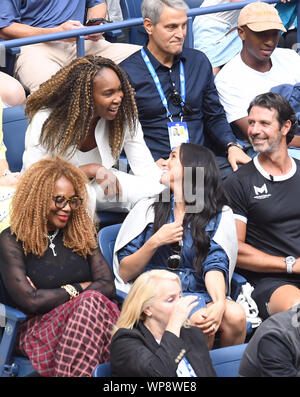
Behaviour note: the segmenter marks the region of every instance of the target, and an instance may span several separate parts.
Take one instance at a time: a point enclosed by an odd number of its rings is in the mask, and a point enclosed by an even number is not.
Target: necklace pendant
[[[53,256],[57,256],[57,253],[55,251],[55,243],[54,245],[51,241],[51,245],[50,243],[49,248],[51,248],[53,253]]]

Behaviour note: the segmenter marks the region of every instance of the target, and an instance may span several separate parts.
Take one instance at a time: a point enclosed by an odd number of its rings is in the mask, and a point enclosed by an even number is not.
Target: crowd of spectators
[[[236,10],[196,17],[193,22],[194,48],[183,47],[187,31],[187,4],[182,0],[143,0],[140,6],[148,39],[144,47],[123,42],[110,43],[100,34],[85,35],[85,56],[77,58],[75,38],[23,46],[16,58],[13,76],[0,71],[0,274],[7,303],[25,312],[29,317],[20,327],[15,348],[17,353],[28,357],[40,376],[90,377],[98,363],[111,362],[112,376],[216,376],[209,353],[214,346],[231,346],[246,342],[246,312],[241,305],[230,298],[231,279],[234,271],[243,275],[252,287],[252,296],[263,322],[250,338],[240,366],[240,376],[300,376],[299,320],[294,322],[300,298],[299,206],[297,201],[300,183],[298,120],[289,100],[275,91],[300,84],[300,59],[293,42],[297,27],[294,1],[273,5],[258,1]],[[120,4],[114,0],[39,1],[1,0],[0,39],[6,40],[82,28],[95,18],[118,21],[122,19]],[[12,173],[6,160],[2,129],[2,111],[8,106],[23,105],[28,119],[22,170]],[[111,267],[105,260],[99,248],[95,224],[96,214],[100,210],[127,213],[117,237]],[[202,7],[226,3],[227,0],[203,0]],[[128,295],[123,303],[116,293],[116,287]],[[128,163],[124,168],[117,165],[125,158]]]

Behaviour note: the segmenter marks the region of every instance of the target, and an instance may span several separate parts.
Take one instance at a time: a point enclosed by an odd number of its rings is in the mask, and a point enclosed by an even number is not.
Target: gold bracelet
[[[61,288],[65,289],[69,295],[70,296],[70,300],[72,300],[74,298],[79,296],[79,293],[75,287],[70,284],[65,285],[61,286]]]

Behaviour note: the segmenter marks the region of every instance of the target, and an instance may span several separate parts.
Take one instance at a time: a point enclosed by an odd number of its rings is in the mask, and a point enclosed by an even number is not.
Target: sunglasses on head
[[[171,245],[172,253],[167,260],[167,268],[170,270],[176,270],[179,266],[181,260],[181,256],[183,244],[182,240],[177,243]]]
[[[171,95],[170,97],[171,101],[174,106],[182,106],[182,108],[183,114],[188,115],[194,114],[195,113],[190,105],[184,102],[179,92],[175,90],[174,90]]]

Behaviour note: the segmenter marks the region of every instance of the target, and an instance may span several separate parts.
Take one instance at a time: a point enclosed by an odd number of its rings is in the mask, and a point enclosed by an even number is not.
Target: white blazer
[[[127,126],[124,136],[123,147],[132,172],[132,175],[115,168],[115,159],[113,158],[109,144],[109,126],[106,120],[102,118],[98,121],[95,130],[95,137],[102,165],[106,168],[112,170],[118,179],[123,193],[122,198],[123,201],[133,203],[142,198],[151,196],[161,191],[161,185],[159,182],[161,174],[161,170],[154,161],[153,157],[144,140],[142,128],[139,121],[133,137]],[[36,113],[27,129],[25,140],[25,150],[23,156],[23,170],[27,169],[31,164],[40,160],[57,154],[48,152],[39,142],[42,128],[44,123],[50,114],[50,110],[41,110]],[[83,165],[79,160],[77,151],[71,157],[72,147],[64,158],[76,166]],[[97,201],[105,201],[109,198],[103,194],[101,187],[95,182],[93,183],[97,196]]]

